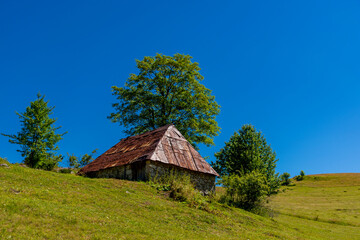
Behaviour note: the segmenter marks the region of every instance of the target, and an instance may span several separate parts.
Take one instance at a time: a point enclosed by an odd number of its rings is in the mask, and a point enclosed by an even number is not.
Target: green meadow
[[[270,198],[267,205],[270,216],[264,217],[213,202],[209,203],[209,207],[206,211],[188,206],[189,204],[173,201],[165,194],[142,182],[135,182],[113,179],[93,179],[72,175],[20,167],[19,165],[10,165],[10,168],[0,167],[0,239],[360,239],[360,174],[341,174],[308,176],[303,182],[295,182],[295,186],[284,187],[278,195]]]
[[[344,173],[340,174],[323,174],[306,176],[304,181],[292,181],[296,186],[288,186],[281,189],[282,192],[270,198],[269,202],[269,206],[274,209],[276,216],[275,218],[278,222],[293,228],[299,229],[302,233],[322,239],[360,239],[360,173]]]

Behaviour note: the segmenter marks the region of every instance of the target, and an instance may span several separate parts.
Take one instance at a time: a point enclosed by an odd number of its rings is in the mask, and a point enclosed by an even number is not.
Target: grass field
[[[339,203],[334,209],[320,204],[318,212],[315,205],[306,208],[300,203],[289,205],[288,201],[297,201],[299,197],[305,198],[307,193],[311,195],[315,193],[326,203],[327,191],[323,192],[325,185],[335,183],[340,186],[331,188],[331,195],[335,188],[342,189],[341,183],[330,176],[329,180],[316,180],[309,178],[271,199],[270,205],[279,213],[272,218],[255,215],[242,210],[223,206],[216,203],[210,203],[210,212],[189,207],[186,203],[174,202],[145,183],[110,179],[90,179],[72,175],[25,168],[12,164],[10,168],[0,167],[0,239],[360,239],[360,231],[358,214],[352,204],[359,206],[358,198],[353,201],[351,197],[360,196],[359,186],[353,180],[344,180],[344,184],[353,182],[351,186],[346,187],[347,194],[343,204]],[[334,201],[340,201],[346,192],[342,191]],[[350,179],[359,177],[343,175],[340,179]],[[333,212],[338,214],[339,218],[334,219]],[[314,214],[324,210],[324,214]],[[318,219],[313,218],[319,215]]]
[[[360,173],[347,173],[345,174],[323,174],[306,176],[305,180],[298,182],[294,180],[295,186],[282,187],[282,193],[274,196],[270,199],[269,204],[274,210],[277,213],[275,219],[279,222],[290,227],[297,227],[301,232],[324,239],[360,239]]]

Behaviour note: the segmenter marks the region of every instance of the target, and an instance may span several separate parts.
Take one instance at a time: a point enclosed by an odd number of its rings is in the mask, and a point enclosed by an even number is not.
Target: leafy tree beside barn
[[[159,54],[153,57],[146,57],[142,60],[136,60],[137,67],[139,70],[139,74],[131,74],[127,80],[124,87],[113,86],[113,95],[117,97],[117,102],[113,104],[115,110],[109,117],[113,122],[117,122],[126,128],[125,133],[130,136],[140,134],[150,130],[153,130],[168,124],[174,124],[187,140],[196,147],[196,144],[202,143],[206,145],[213,145],[213,137],[217,136],[220,128],[214,118],[220,113],[220,108],[210,90],[200,83],[204,78],[199,72],[200,69],[197,63],[191,61],[192,57],[188,55],[176,54],[172,57]]]

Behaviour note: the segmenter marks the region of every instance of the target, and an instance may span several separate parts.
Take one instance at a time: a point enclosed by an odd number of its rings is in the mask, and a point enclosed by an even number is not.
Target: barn
[[[169,173],[171,169],[189,174],[194,185],[199,190],[205,192],[215,190],[215,179],[218,174],[201,156],[194,148],[173,125],[167,125],[139,135],[133,136],[123,139],[89,164],[79,170],[79,174],[85,175],[89,177],[104,178],[113,178],[146,181],[154,177]]]

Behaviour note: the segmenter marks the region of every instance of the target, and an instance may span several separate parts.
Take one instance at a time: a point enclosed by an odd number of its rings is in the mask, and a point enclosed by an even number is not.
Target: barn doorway
[[[145,176],[146,176],[145,172],[146,166],[146,162],[144,161],[139,161],[131,164],[132,174],[132,179],[135,180],[140,181],[144,181],[146,180]]]

